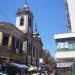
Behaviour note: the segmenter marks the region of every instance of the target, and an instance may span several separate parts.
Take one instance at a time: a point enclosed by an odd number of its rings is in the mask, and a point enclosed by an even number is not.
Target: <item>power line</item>
[[[8,19],[6,20],[10,21],[6,14],[0,9],[0,12],[4,15],[5,19]]]

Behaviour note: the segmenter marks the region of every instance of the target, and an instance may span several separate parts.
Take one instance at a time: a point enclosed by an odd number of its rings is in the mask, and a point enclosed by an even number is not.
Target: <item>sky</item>
[[[34,21],[33,23],[34,27],[36,22],[37,26],[37,27],[41,37],[44,47],[44,48],[48,50],[52,56],[54,56],[56,51],[56,44],[54,38],[54,34],[65,33],[63,32],[68,32],[67,23],[66,13],[65,6],[65,0],[0,0],[0,22],[9,22],[14,24],[15,26],[16,22],[16,13],[17,9],[20,9],[18,8],[22,9],[26,1],[27,1],[28,4],[30,9],[34,16]]]

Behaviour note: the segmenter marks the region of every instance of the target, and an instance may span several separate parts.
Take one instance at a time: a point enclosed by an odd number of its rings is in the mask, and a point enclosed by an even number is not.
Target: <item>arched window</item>
[[[24,24],[24,18],[22,17],[20,21],[20,26],[23,26]]]

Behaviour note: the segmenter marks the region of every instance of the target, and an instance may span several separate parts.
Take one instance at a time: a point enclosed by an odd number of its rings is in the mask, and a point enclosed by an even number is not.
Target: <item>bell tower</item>
[[[32,44],[33,30],[33,15],[29,8],[28,4],[26,3],[21,11],[20,9],[19,9],[16,14],[16,27],[23,32],[25,36],[25,40],[23,42],[23,53],[31,56],[31,59],[28,58],[28,56],[26,56],[25,60],[26,58],[26,63],[31,63],[32,65]],[[30,60],[31,60],[31,61],[30,62]]]
[[[20,9],[17,11],[16,16],[16,27],[22,31],[22,32],[32,34],[33,30],[32,31],[33,27],[32,24],[33,26],[33,15],[31,11],[29,10],[29,6],[26,4],[25,4],[21,12]]]

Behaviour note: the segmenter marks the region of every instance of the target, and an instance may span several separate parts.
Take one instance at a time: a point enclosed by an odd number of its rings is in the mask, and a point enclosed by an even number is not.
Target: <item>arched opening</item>
[[[23,26],[24,24],[24,18],[22,17],[20,21],[20,26]]]

